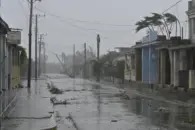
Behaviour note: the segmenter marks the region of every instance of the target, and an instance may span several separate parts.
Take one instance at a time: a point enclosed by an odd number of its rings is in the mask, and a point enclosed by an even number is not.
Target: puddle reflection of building
[[[147,123],[156,125],[160,127],[172,127],[172,129],[175,125],[174,124],[176,116],[177,108],[177,107],[173,105],[173,106],[166,106],[169,104],[165,104],[161,103],[158,101],[145,98],[136,97],[132,103],[135,107],[132,107],[132,111],[136,113],[138,115],[144,116],[144,117],[148,118]],[[170,111],[172,109],[175,112]],[[171,107],[171,109],[169,108]]]

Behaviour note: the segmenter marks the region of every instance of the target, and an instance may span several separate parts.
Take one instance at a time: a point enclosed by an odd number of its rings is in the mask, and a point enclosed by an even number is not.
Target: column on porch
[[[185,49],[181,49],[179,53],[180,53],[180,70],[186,70],[187,68],[187,63],[186,50]]]
[[[160,52],[160,84],[165,84],[166,82],[166,76],[165,78],[166,74],[166,59],[165,52],[166,51],[162,50]]]
[[[173,53],[173,71],[174,71],[173,75],[174,79],[173,77],[174,80],[173,84],[174,86],[178,86],[179,84],[179,71],[180,67],[179,56],[180,56],[178,51],[176,50],[174,50]]]
[[[135,80],[137,81],[141,81],[142,79],[142,50],[140,49],[136,49],[135,52]]]
[[[172,86],[174,83],[174,69],[173,64],[174,66],[173,57],[173,51],[169,49],[168,52],[169,52],[170,64],[171,77],[169,78],[171,78],[171,82],[170,83]]]

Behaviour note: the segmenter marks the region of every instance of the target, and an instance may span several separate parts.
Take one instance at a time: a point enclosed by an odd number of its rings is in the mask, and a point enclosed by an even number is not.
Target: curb
[[[57,126],[54,127],[45,129],[40,129],[43,130],[57,130]]]
[[[51,123],[54,125],[49,128],[45,128],[39,130],[57,130],[57,126],[55,118],[55,115],[53,113],[51,117]]]

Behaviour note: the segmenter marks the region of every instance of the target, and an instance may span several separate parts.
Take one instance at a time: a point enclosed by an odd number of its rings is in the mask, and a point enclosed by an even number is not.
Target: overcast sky
[[[161,13],[162,12],[178,1],[179,0],[42,0],[42,2],[35,2],[34,6],[42,11],[38,11],[35,7],[34,14],[38,13],[42,15],[45,13],[41,12],[45,10],[46,18],[39,17],[39,33],[47,33],[47,36],[45,36],[44,41],[46,42],[47,52],[50,61],[57,61],[56,57],[51,53],[54,52],[59,53],[64,52],[67,54],[71,54],[73,49],[73,44],[77,45],[76,46],[76,50],[83,50],[83,43],[87,42],[86,43],[96,49],[96,36],[98,32],[101,37],[101,54],[105,53],[109,50],[113,50],[114,47],[122,46],[129,47],[133,45],[136,41],[141,39],[145,35],[146,31],[142,31],[136,34],[134,25],[136,21],[141,20],[145,16],[150,15],[150,13],[155,12]],[[28,48],[28,28],[29,6],[27,0],[1,0],[1,15],[4,20],[8,23],[10,27],[15,28],[19,28],[23,29],[22,42],[22,46]],[[188,20],[186,14],[188,4],[188,0],[184,0],[168,12],[173,13],[181,20],[184,27],[184,35],[187,36],[187,25],[184,21]],[[33,39],[33,59],[34,57],[34,37]],[[34,23],[33,25],[33,34],[34,32]],[[124,26],[118,26],[120,25],[126,25]]]

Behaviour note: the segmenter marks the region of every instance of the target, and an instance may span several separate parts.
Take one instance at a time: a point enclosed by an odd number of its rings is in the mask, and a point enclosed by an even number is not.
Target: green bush
[[[20,55],[20,63],[23,64],[26,62],[27,58],[27,54],[25,48],[23,48]]]

